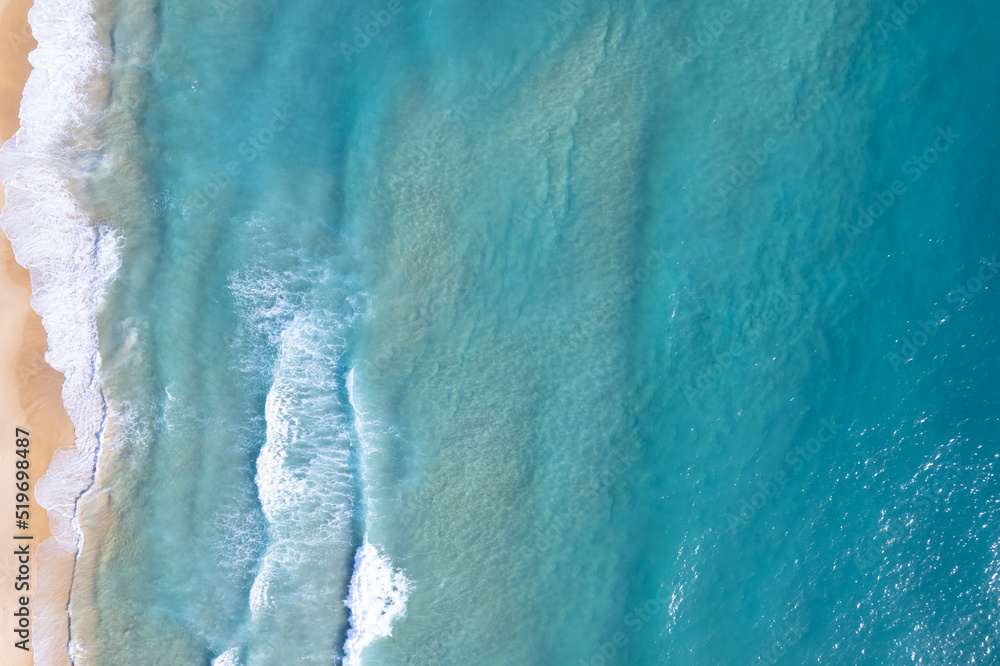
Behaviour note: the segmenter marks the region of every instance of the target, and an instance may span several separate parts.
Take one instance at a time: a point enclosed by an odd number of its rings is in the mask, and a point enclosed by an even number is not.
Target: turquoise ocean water
[[[996,664],[1000,602],[998,319],[1000,5],[968,0],[753,2],[734,0],[508,2],[181,0],[115,2],[103,7],[39,0],[32,15],[41,46],[35,70],[65,72],[66,88],[35,77],[22,113],[38,118],[0,153],[0,171],[18,176],[2,221],[33,277],[78,430],[79,459],[48,474],[50,493],[107,507],[97,520],[64,521],[93,582],[73,590],[73,649],[78,664],[540,664]],[[61,204],[39,225],[40,203]],[[70,84],[93,94],[66,97]]]

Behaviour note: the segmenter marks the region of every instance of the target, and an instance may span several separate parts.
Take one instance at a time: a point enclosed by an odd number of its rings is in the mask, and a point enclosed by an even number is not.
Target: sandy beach
[[[73,559],[51,539],[42,545],[51,535],[46,514],[35,502],[34,485],[44,473],[56,449],[73,446],[73,428],[61,402],[62,375],[51,368],[43,358],[48,345],[41,319],[30,307],[31,288],[27,271],[16,262],[8,238],[0,236],[0,365],[0,476],[7,491],[0,493],[0,539],[4,540],[0,553],[0,663],[17,666],[35,663],[56,664],[69,663],[68,657],[50,653],[35,660],[36,626],[41,619],[46,634],[53,639],[59,634],[68,635],[67,604]],[[26,56],[36,46],[27,24],[28,0],[0,0],[0,141],[5,141],[17,131],[21,93],[31,69]],[[30,507],[27,530],[15,525],[15,464],[18,460],[15,431],[18,427],[30,433],[28,450]],[[32,618],[30,628],[30,652],[18,648],[15,621],[22,593],[27,597]],[[14,550],[28,543],[29,591],[14,592],[19,563]],[[46,588],[40,597],[37,585],[40,574]],[[39,546],[43,554],[41,568],[38,560]],[[0,203],[4,193],[0,187]]]

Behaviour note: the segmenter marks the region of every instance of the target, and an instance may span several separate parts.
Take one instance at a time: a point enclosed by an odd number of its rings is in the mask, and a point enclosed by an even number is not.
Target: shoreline
[[[30,432],[28,452],[30,490],[29,529],[19,530],[13,522],[15,492],[0,493],[0,511],[10,519],[0,522],[0,536],[7,544],[16,543],[13,536],[29,536],[29,589],[25,592],[31,614],[30,651],[17,648],[14,621],[16,559],[13,548],[0,548],[0,608],[3,612],[0,622],[0,662],[16,666],[38,663],[69,664],[68,652],[50,649],[57,644],[66,645],[66,640],[51,641],[61,634],[68,639],[69,619],[67,611],[75,552],[53,538],[48,513],[39,506],[35,492],[37,482],[46,472],[57,449],[74,446],[74,429],[62,402],[63,376],[44,361],[49,342],[40,317],[30,306],[31,286],[28,271],[16,262],[10,241],[0,233],[0,306],[4,315],[0,321],[0,439],[0,479],[8,476],[12,487],[15,473],[15,427]],[[22,92],[31,69],[27,56],[36,46],[26,19],[32,0],[0,0],[0,143],[7,141],[19,128],[19,112]],[[37,651],[42,644],[49,644],[43,659]],[[0,211],[6,201],[0,183]]]

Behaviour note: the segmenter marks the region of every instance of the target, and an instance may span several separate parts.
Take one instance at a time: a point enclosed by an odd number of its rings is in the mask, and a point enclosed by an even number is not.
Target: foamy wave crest
[[[256,481],[264,514],[272,524],[294,519],[303,504],[314,502],[318,494],[323,493],[325,501],[342,502],[347,510],[336,514],[345,527],[350,514],[352,476],[349,469],[350,433],[337,396],[336,364],[342,350],[342,341],[329,341],[330,333],[308,315],[297,316],[284,330],[271,388],[265,403],[266,439],[258,457]],[[287,462],[290,452],[300,461],[294,466]]]
[[[337,292],[338,280],[327,265],[302,260],[296,253],[285,248],[267,255],[229,279],[229,287],[245,320],[239,343],[244,346],[244,361],[250,371],[269,375],[270,384],[265,403],[266,439],[258,455],[256,480],[261,505],[268,522],[284,529],[293,525],[303,504],[313,504],[321,494],[343,508],[331,518],[335,524],[325,536],[342,535],[350,516],[353,498],[349,456],[352,436],[338,396],[338,366],[346,345],[345,334],[356,316],[349,300]],[[265,371],[258,365],[270,356],[273,360]],[[250,227],[265,226],[257,220]]]
[[[303,565],[299,560],[315,547],[347,546],[350,540],[353,504],[352,477],[350,470],[350,433],[338,402],[335,369],[340,350],[335,342],[329,342],[330,333],[319,326],[308,313],[296,316],[283,330],[271,388],[265,402],[266,438],[258,456],[256,480],[261,508],[271,528],[272,540],[252,589],[251,609],[254,620],[260,620],[263,611],[274,606],[275,598],[267,592],[274,576],[286,576]]]
[[[211,661],[212,666],[240,666],[240,648],[231,648]]]
[[[316,261],[284,248],[273,251],[264,239],[260,258],[230,278],[229,285],[244,321],[238,341],[245,371],[268,382],[264,406],[264,440],[257,457],[255,481],[261,509],[268,525],[267,545],[248,596],[254,637],[245,659],[266,661],[279,652],[290,658],[299,645],[273,645],[277,637],[306,632],[329,637],[336,627],[347,623],[347,613],[341,602],[348,583],[353,546],[356,479],[351,468],[353,437],[349,415],[342,402],[343,387],[342,368],[348,330],[357,315],[344,280],[329,262]]]
[[[21,130],[0,149],[0,179],[5,183],[6,201],[0,219],[0,226],[10,239],[18,262],[29,270],[33,289],[31,302],[47,330],[49,349],[45,360],[65,376],[61,397],[75,427],[75,450],[58,453],[48,472],[36,485],[36,498],[46,510],[60,552],[77,553],[82,542],[75,516],[76,501],[92,482],[105,420],[105,408],[99,381],[100,365],[97,343],[96,315],[106,285],[119,267],[117,240],[110,230],[95,228],[70,193],[69,182],[85,174],[72,168],[89,141],[81,132],[92,124],[87,117],[96,112],[89,92],[110,59],[97,40],[93,5],[89,0],[37,0],[28,17],[39,47],[28,57],[34,69],[26,85],[20,110]],[[65,628],[66,616],[52,613],[36,617],[36,659],[45,664],[65,654],[65,643],[58,633]],[[39,593],[45,595],[44,579]]]
[[[392,450],[391,441],[399,439],[399,432],[375,416],[377,410],[367,402],[363,391],[365,374],[356,372],[357,368],[351,368],[346,377],[347,396],[352,411],[354,432],[357,444],[357,454],[354,461],[360,481],[358,494],[359,504],[356,511],[366,525],[379,522],[384,515],[383,511],[388,507],[395,506],[392,497],[393,462],[386,452]]]
[[[393,622],[405,615],[406,607],[412,584],[402,570],[394,569],[387,557],[370,544],[366,535],[363,545],[356,551],[354,568],[346,604],[351,611],[350,626],[345,644],[343,666],[360,666],[362,650],[376,639],[391,636]]]
[[[254,580],[249,595],[249,605],[251,612],[251,616],[254,621],[260,621],[264,612],[270,605],[268,590],[271,581],[275,575],[274,569],[276,568],[273,557],[264,563]]]
[[[366,513],[371,507],[372,501],[368,491],[370,487],[370,474],[367,466],[371,447],[367,436],[365,424],[365,414],[361,409],[355,394],[355,368],[351,367],[346,377],[346,385],[348,400],[353,412],[355,434],[361,454],[356,457],[357,470],[361,480],[360,510]],[[365,515],[366,521],[369,516]]]

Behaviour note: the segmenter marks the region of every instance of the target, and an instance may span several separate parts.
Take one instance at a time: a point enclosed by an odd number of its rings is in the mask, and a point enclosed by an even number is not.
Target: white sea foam
[[[356,550],[353,573],[346,603],[351,612],[350,625],[344,647],[344,666],[361,666],[361,654],[365,647],[377,639],[391,635],[393,622],[405,615],[406,603],[413,585],[403,571],[394,568],[386,556],[370,543],[366,533],[363,545]],[[360,450],[357,457],[358,471],[362,481],[361,507],[365,512],[365,523],[379,522],[376,507],[378,499],[371,494],[379,456],[378,440],[388,434],[382,423],[367,414],[363,394],[359,394],[355,372],[353,367],[346,376],[348,399],[353,411],[355,436]]]
[[[353,575],[345,603],[351,611],[350,626],[344,648],[343,666],[361,666],[361,653],[365,647],[379,638],[391,636],[393,622],[405,615],[406,603],[413,585],[403,571],[394,568],[388,558],[369,542],[366,534],[363,545],[356,551]]]
[[[211,661],[212,666],[240,666],[240,650],[237,646],[228,650]]]
[[[80,155],[73,153],[88,142],[82,135],[94,110],[88,91],[110,59],[97,40],[93,4],[88,0],[36,0],[28,18],[39,47],[28,57],[34,68],[26,85],[20,109],[21,130],[0,149],[0,179],[5,183],[6,199],[0,225],[11,241],[17,261],[29,270],[33,289],[31,304],[41,317],[49,339],[48,363],[65,375],[61,397],[75,427],[75,450],[58,453],[47,474],[36,483],[36,498],[47,510],[54,537],[77,553],[83,542],[75,519],[76,501],[92,482],[105,421],[105,407],[99,382],[100,366],[97,343],[96,315],[106,285],[119,267],[117,240],[109,230],[95,228],[70,193],[69,181],[83,174],[70,167]],[[66,650],[58,633],[59,620],[55,612],[36,617],[36,647],[40,656]]]
[[[262,510],[271,529],[274,542],[266,553],[252,587],[249,601],[253,619],[259,622],[274,602],[268,593],[274,576],[286,576],[296,565],[288,543],[300,550],[319,543],[330,545],[349,542],[352,504],[349,446],[346,429],[334,416],[336,390],[330,366],[337,358],[320,342],[322,333],[304,316],[293,317],[279,336],[280,346],[273,373],[274,378],[265,403],[266,439],[258,455],[255,481]],[[296,456],[296,464],[289,464],[290,455]],[[317,512],[317,501],[324,507]]]
[[[234,507],[216,514],[214,521],[215,535],[215,547],[219,555],[220,564],[233,576],[238,577],[256,564],[264,546],[264,536],[261,530],[259,515],[241,508]]]
[[[282,519],[282,514],[290,511],[298,498],[302,496],[306,488],[305,481],[294,473],[286,464],[288,450],[299,434],[298,421],[294,412],[293,398],[294,384],[282,376],[275,380],[268,394],[265,405],[266,440],[258,455],[256,480],[262,508],[267,520],[273,524]]]
[[[256,480],[261,507],[271,528],[271,542],[251,588],[249,601],[253,623],[265,633],[281,623],[291,599],[286,581],[299,579],[301,566],[309,570],[310,581],[316,577],[308,559],[317,554],[326,562],[348,543],[356,513],[363,510],[362,525],[372,518],[368,466],[378,459],[378,439],[386,434],[379,420],[365,416],[366,405],[358,393],[360,378],[352,369],[346,375],[347,397],[352,409],[345,411],[338,398],[337,372],[346,344],[346,330],[360,314],[361,295],[337,302],[338,279],[324,266],[297,262],[297,257],[271,254],[232,277],[230,287],[251,330],[242,332],[241,341],[251,352],[265,344],[276,350],[265,406],[266,438],[258,456]],[[350,626],[344,648],[346,666],[359,664],[361,651],[374,640],[391,634],[392,622],[404,615],[411,584],[403,572],[394,568],[384,554],[370,544],[366,535],[363,546],[354,552],[354,565],[345,606],[350,610]],[[248,371],[261,372],[260,360],[247,359]],[[351,472],[353,446],[360,447],[353,461],[359,467]],[[304,592],[296,587],[296,597]]]
[[[370,508],[371,498],[367,496],[367,491],[370,475],[366,467],[368,456],[365,433],[364,414],[361,410],[355,395],[355,368],[352,367],[348,372],[345,382],[348,396],[348,400],[353,412],[355,434],[358,444],[361,448],[361,455],[357,456],[358,473],[361,479],[362,495],[360,499],[361,505],[360,509],[364,511]]]
[[[392,461],[385,455],[386,443],[399,437],[398,432],[376,417],[376,409],[366,402],[366,395],[358,388],[363,388],[364,372],[360,375],[356,372],[357,368],[351,368],[346,377],[346,384],[348,399],[353,415],[353,430],[359,453],[355,458],[360,484],[359,511],[364,523],[378,522],[383,515],[382,511],[389,505],[394,505],[392,499]]]
[[[301,598],[318,599],[339,593],[346,581],[347,571],[316,569],[350,557],[354,505],[353,476],[350,468],[351,442],[350,424],[339,398],[338,367],[346,343],[343,334],[352,321],[351,308],[337,301],[336,281],[331,279],[329,267],[301,261],[295,256],[266,252],[261,259],[230,279],[229,286],[246,320],[238,342],[245,350],[245,367],[250,373],[271,377],[265,403],[265,440],[258,454],[255,481],[262,510],[269,527],[270,539],[248,597],[254,629],[262,636],[278,632],[301,614]],[[311,629],[321,632],[329,626]]]
[[[350,515],[351,475],[349,468],[350,438],[346,420],[338,404],[335,371],[343,343],[335,331],[323,326],[316,320],[326,318],[329,313],[296,314],[282,331],[278,356],[274,369],[274,378],[265,403],[266,439],[258,457],[256,481],[263,510],[269,522],[274,524],[295,518],[301,503],[310,501],[310,493],[323,492],[326,500],[344,500],[348,509],[341,514],[345,524]],[[288,464],[288,457],[293,451],[300,462],[293,466]]]
[[[273,576],[274,561],[273,557],[267,558],[254,580],[249,595],[249,605],[251,612],[251,618],[256,622],[261,621],[264,612],[270,605],[268,593],[270,583]]]

